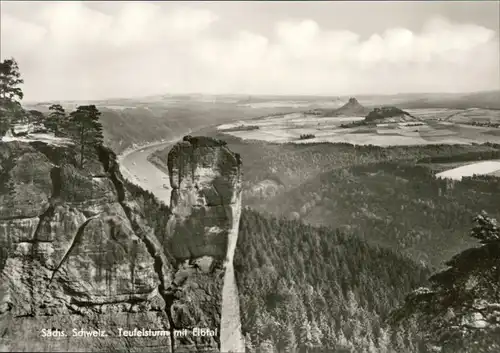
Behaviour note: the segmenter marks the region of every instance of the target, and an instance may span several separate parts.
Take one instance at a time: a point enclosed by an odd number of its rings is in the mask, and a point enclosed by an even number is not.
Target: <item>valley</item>
[[[405,272],[415,284],[399,283],[398,287],[415,289],[428,283],[421,276],[448,268],[444,261],[476,245],[476,240],[464,236],[464,229],[470,228],[473,217],[483,211],[495,218],[500,218],[500,184],[496,172],[500,155],[500,144],[491,142],[477,143],[472,140],[455,143],[446,138],[456,127],[444,119],[453,113],[445,109],[416,109],[407,112],[432,126],[445,126],[449,129],[428,143],[402,144],[388,142],[384,145],[319,142],[315,139],[300,140],[300,135],[315,132],[306,125],[324,124],[340,131],[339,124],[361,122],[363,117],[319,117],[300,112],[228,123],[202,133],[226,142],[231,150],[240,154],[244,164],[243,185],[243,211],[235,265],[242,309],[242,330],[250,334],[246,339],[252,341],[261,335],[257,328],[263,323],[279,350],[286,346],[286,338],[280,337],[281,326],[289,322],[299,325],[306,315],[320,332],[337,343],[336,352],[350,351],[347,347],[367,352],[371,343],[351,331],[358,325],[371,325],[378,321],[383,329],[372,334],[381,350],[387,312],[381,307],[369,309],[366,305],[373,300],[363,294],[384,286],[385,282],[372,285],[357,279],[369,265],[349,265],[340,272],[328,273],[329,261],[334,261],[333,268],[341,267],[342,260],[319,260],[322,269],[309,270],[304,256],[337,256],[338,249],[320,241],[334,235],[341,238],[332,242],[359,242],[370,249],[378,249],[401,255],[394,268],[402,269],[406,260],[416,268]],[[349,311],[333,314],[342,318],[335,323],[326,323],[332,314],[311,313],[322,306],[301,307],[301,302],[334,302],[342,297],[348,302],[354,299],[367,321]],[[168,149],[153,152],[149,160],[161,168],[165,168]],[[342,327],[339,332],[349,332],[343,346],[338,346],[338,336],[328,336],[328,327]],[[392,121],[376,128],[404,128],[414,122]],[[460,117],[460,128],[469,129],[471,120],[463,120],[464,110],[455,110],[453,117]],[[298,132],[284,137],[279,130],[288,124],[296,124]],[[391,306],[402,304],[402,297],[392,291]],[[299,313],[292,317],[282,314],[291,305]],[[299,259],[291,260],[289,248],[299,249]],[[358,261],[357,249],[346,262]],[[337,294],[328,278],[342,287]],[[289,268],[308,273],[306,279]],[[315,234],[323,231],[328,233],[317,238]],[[366,262],[370,255],[365,252],[362,257]],[[386,279],[394,282],[393,273]],[[263,256],[262,249],[270,249]],[[310,293],[306,288],[313,283]],[[260,288],[258,296],[254,288]],[[287,245],[289,241],[299,243]]]
[[[456,2],[200,2],[2,2],[0,77],[0,348],[1,352],[248,353],[500,353],[500,111],[499,2]]]
[[[286,352],[290,341],[300,341],[304,323],[316,335],[312,339],[318,352],[382,351],[404,346],[397,339],[387,337],[393,332],[387,321],[397,307],[403,305],[407,294],[428,283],[430,274],[446,269],[445,260],[478,244],[475,240],[464,236],[464,229],[470,229],[473,217],[483,211],[495,218],[500,218],[500,189],[497,176],[500,145],[487,138],[482,143],[478,136],[495,136],[493,128],[475,125],[479,116],[466,109],[432,109],[366,108],[352,99],[307,110],[288,99],[280,105],[273,101],[273,106],[287,106],[287,113],[264,113],[258,108],[240,116],[238,102],[221,116],[213,117],[211,111],[201,126],[196,117],[185,125],[176,123],[183,115],[156,118],[170,132],[164,136],[151,134],[149,129],[162,129],[143,120],[144,130],[138,130],[138,121],[131,118],[129,131],[105,129],[105,142],[110,146],[136,130],[145,136],[117,146],[121,173],[131,186],[132,196],[144,210],[144,217],[157,234],[170,233],[169,219],[173,189],[169,179],[169,157],[186,135],[202,136],[218,141],[239,156],[243,164],[241,187],[241,216],[233,266],[226,266],[221,289],[220,342],[222,348],[241,350],[243,334],[246,347],[272,345],[276,352]],[[24,137],[5,136],[3,143],[48,143],[57,147],[65,139],[30,133]],[[191,265],[172,259],[179,272],[175,276],[190,278]],[[192,217],[184,229],[186,237],[197,233],[197,225],[201,218]],[[206,176],[206,170],[196,165],[192,171],[200,183]],[[408,331],[408,341],[417,344],[421,339],[416,332]],[[490,121],[497,121],[493,111],[481,110],[481,122],[491,113]],[[113,116],[123,118],[121,112],[136,109],[113,107]],[[179,170],[185,170],[184,163],[191,160],[188,154],[177,162]],[[181,244],[171,239],[163,246],[182,249]],[[351,112],[368,114],[364,116],[344,116]],[[187,193],[191,193],[189,184],[183,184]],[[191,293],[192,287],[185,287],[183,293]],[[374,143],[373,136],[378,136],[380,143]],[[195,199],[186,198],[187,206]]]

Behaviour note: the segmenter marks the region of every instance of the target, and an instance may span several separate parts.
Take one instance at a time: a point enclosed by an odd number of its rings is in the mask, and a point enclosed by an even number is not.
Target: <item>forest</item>
[[[430,273],[428,268],[416,264],[411,260],[381,247],[374,246],[357,237],[348,235],[336,229],[325,227],[312,227],[299,221],[276,218],[245,209],[242,215],[235,261],[235,268],[241,301],[242,327],[245,332],[248,352],[255,352],[254,348],[259,348],[258,352],[401,352],[409,346],[415,346],[418,342],[414,340],[410,343],[404,332],[393,333],[385,322],[391,310],[400,304],[408,292],[426,283]]]
[[[473,216],[484,210],[496,217],[500,216],[500,179],[493,177],[475,177],[456,182],[437,179],[434,165],[448,163],[493,159],[500,156],[500,144],[404,146],[385,147],[319,143],[309,145],[258,143],[219,134],[218,137],[228,142],[228,147],[233,151],[241,154],[244,169],[243,180],[243,204],[261,212],[291,219],[299,219],[309,224],[338,228],[348,233],[364,238],[371,243],[388,247],[397,251],[402,251],[417,261],[439,268],[448,257],[470,245],[470,240],[458,235],[470,222]]]
[[[358,235],[372,243],[387,246],[395,250],[405,252],[417,261],[422,261],[438,268],[446,258],[470,245],[472,241],[459,235],[475,215],[483,210],[498,218],[500,214],[500,185],[498,177],[481,176],[465,178],[461,181],[450,181],[436,178],[432,170],[424,166],[389,162],[376,163],[336,169],[321,174],[293,190],[278,196],[266,204],[256,208],[278,215],[300,219],[311,224],[339,227],[348,233]]]
[[[370,244],[358,237],[349,235],[337,229],[326,227],[314,227],[299,221],[273,217],[245,208],[242,213],[234,266],[240,295],[240,307],[242,318],[242,326],[248,353],[363,352],[397,353],[416,348],[419,341],[412,330],[394,330],[387,322],[393,309],[403,304],[405,296],[413,290],[428,283],[427,279],[431,274],[430,269],[390,250]],[[127,182],[128,193],[143,207],[147,224],[163,235],[170,212],[166,206],[159,207],[159,202],[153,195]],[[162,239],[164,246],[168,251],[168,239]]]

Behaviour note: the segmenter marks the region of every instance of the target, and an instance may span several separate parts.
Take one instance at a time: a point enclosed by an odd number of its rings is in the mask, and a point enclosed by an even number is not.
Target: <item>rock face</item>
[[[216,272],[223,276],[221,324],[221,351],[244,352],[244,348],[240,325],[238,294],[234,280],[233,259],[237,240],[239,223],[241,212],[241,163],[239,155],[228,150],[225,142],[209,138],[186,136],[182,142],[173,147],[168,157],[168,168],[170,172],[170,181],[172,189],[171,206],[172,215],[168,225],[172,240],[175,245],[172,255],[179,261],[198,266],[205,272],[210,272],[213,266],[217,266]]]
[[[121,176],[114,154],[105,148],[98,148],[93,161],[83,171],[74,166],[69,148],[48,146],[42,143],[0,143],[0,351],[110,351],[219,352],[222,291],[224,276],[224,261],[231,252],[233,229],[239,220],[239,161],[223,146],[194,148],[191,160],[182,157],[187,141],[174,148],[171,179],[178,181],[172,203],[172,215],[158,206],[157,214],[147,214],[144,207],[147,194],[133,193]],[[170,219],[162,231],[153,221],[162,217]],[[187,184],[200,189],[199,194],[188,190]],[[135,335],[124,335],[135,329]]]
[[[392,314],[392,322],[400,324],[409,324],[415,328],[427,346],[421,352],[434,351],[456,353],[470,353],[474,352],[489,353],[500,352],[500,234],[497,222],[483,213],[475,218],[475,225],[470,236],[481,240],[482,246],[475,248],[469,249],[455,256],[446,263],[450,268],[436,274],[430,278],[432,288],[420,288],[408,296],[405,304]]]

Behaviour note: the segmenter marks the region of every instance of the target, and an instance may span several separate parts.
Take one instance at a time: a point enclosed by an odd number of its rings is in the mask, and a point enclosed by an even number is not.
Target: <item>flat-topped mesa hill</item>
[[[421,124],[421,121],[407,112],[396,107],[392,106],[384,106],[375,108],[368,113],[363,120],[362,120],[340,125],[343,128],[350,128],[372,126],[379,124],[415,123],[417,124]]]
[[[171,165],[174,194],[171,210],[148,193],[124,180],[113,152],[105,147],[97,147],[83,169],[79,168],[70,146],[53,146],[40,142],[0,142],[0,351],[107,351],[216,352],[220,350],[220,327],[224,263],[237,236],[233,231],[239,219],[239,159],[226,148],[213,141],[198,139],[188,139],[173,148]],[[158,337],[125,337],[119,335],[119,329],[132,330],[136,328],[157,331]],[[73,337],[72,328],[104,331],[107,336],[87,337]],[[217,330],[217,336],[196,337],[189,333],[194,326]],[[44,337],[49,330],[67,333],[63,339]],[[188,329],[188,336],[172,338],[174,329]]]
[[[393,122],[398,122],[413,121],[417,119],[405,111],[393,106],[384,106],[375,108],[370,112],[366,115],[365,120],[367,122],[379,122],[381,123],[389,119]]]

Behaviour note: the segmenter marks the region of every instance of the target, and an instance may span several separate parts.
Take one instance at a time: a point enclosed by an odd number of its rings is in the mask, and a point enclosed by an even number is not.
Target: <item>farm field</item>
[[[460,180],[464,177],[470,177],[476,175],[491,175],[500,176],[500,160],[494,160],[492,161],[483,161],[469,164],[450,169],[437,174],[436,173],[436,177],[444,179]]]
[[[491,127],[469,125],[475,121],[500,121],[500,111],[495,110],[477,109],[460,110],[456,109],[412,109],[407,111],[416,118],[414,124],[388,121],[387,123],[348,128],[342,128],[340,125],[363,120],[364,117],[355,116],[337,117],[318,117],[314,115],[305,113],[295,113],[275,115],[262,118],[242,121],[232,124],[225,124],[218,127],[218,131],[246,140],[257,140],[278,143],[298,143],[302,144],[323,142],[338,143],[350,143],[356,145],[370,145],[385,146],[408,145],[457,144],[486,143],[484,142],[500,143],[500,129]],[[256,127],[252,130],[243,128],[250,126]],[[306,140],[301,135],[310,135]]]

